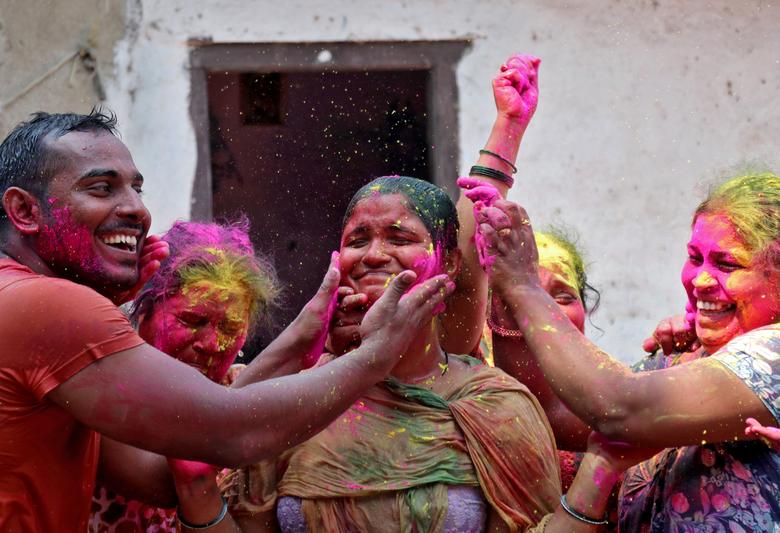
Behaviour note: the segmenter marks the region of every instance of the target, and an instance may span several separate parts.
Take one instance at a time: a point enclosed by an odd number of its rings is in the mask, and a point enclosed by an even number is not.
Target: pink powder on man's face
[[[93,237],[88,227],[74,222],[68,207],[62,208],[52,208],[49,216],[52,220],[42,226],[38,238],[39,254],[49,265],[57,270],[75,270],[79,269],[89,275],[99,275],[103,273],[102,265],[95,251]],[[69,273],[73,275],[79,275],[78,271]]]

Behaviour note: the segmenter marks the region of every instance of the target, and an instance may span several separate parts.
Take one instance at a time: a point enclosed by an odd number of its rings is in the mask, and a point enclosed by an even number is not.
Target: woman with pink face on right
[[[663,532],[670,531],[747,531],[774,532],[780,530],[780,455],[771,441],[780,420],[780,285],[780,176],[768,173],[736,177],[715,188],[695,211],[682,280],[692,304],[696,334],[702,350],[700,358],[666,368],[635,374],[588,341],[560,311],[538,281],[536,248],[526,212],[511,202],[499,201],[478,213],[480,228],[495,259],[490,272],[491,286],[510,310],[541,371],[566,408],[606,438],[644,447],[666,449],[628,472],[621,491],[619,527],[621,531]],[[589,508],[574,509],[587,517]],[[590,490],[599,491],[597,479]]]

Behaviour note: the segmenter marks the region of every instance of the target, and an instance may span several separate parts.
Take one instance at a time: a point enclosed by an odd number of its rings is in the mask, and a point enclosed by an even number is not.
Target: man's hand
[[[501,72],[494,78],[492,83],[495,102],[498,113],[518,122],[524,129],[528,125],[536,110],[538,98],[538,68],[541,60],[533,56],[516,54],[510,57],[501,67]]]
[[[359,330],[362,346],[376,343],[378,354],[398,360],[404,354],[413,338],[424,328],[429,327],[435,311],[448,295],[452,293],[455,287],[446,274],[436,276],[406,292],[414,283],[417,275],[412,271],[406,270],[395,277],[383,294],[372,306],[362,320]]]

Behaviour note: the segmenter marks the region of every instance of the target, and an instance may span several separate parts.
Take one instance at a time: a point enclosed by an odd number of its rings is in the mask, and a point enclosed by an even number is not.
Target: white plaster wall
[[[349,1],[128,0],[129,33],[117,48],[116,74],[107,87],[110,105],[119,113],[124,137],[147,180],[147,197],[158,231],[188,213],[196,159],[194,134],[189,116],[188,38],[209,38],[216,42],[266,42],[473,39],[473,47],[459,66],[461,171],[465,173],[485,139],[495,113],[488,81],[505,57],[516,50],[542,57],[540,105],[519,156],[519,182],[510,197],[528,207],[536,226],[559,221],[577,229],[591,265],[591,282],[602,290],[602,308],[593,319],[606,333],[590,332],[601,346],[625,361],[638,359],[642,340],[660,318],[682,310],[685,301],[677,276],[684,257],[689,216],[701,195],[701,182],[749,158],[776,163],[780,129],[780,7],[769,1],[572,1]]]

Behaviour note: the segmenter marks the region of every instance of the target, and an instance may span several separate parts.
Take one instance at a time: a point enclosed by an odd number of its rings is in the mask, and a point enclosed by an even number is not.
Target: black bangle
[[[194,524],[190,523],[183,518],[177,509],[177,518],[180,524],[181,525],[189,529],[199,530],[208,529],[217,525],[224,520],[228,511],[228,504],[224,497],[222,497],[222,506],[216,517],[207,523],[203,524]]]
[[[515,165],[507,159],[499,154],[486,149],[479,150],[479,154],[489,155],[494,157],[500,160],[509,166],[512,170],[513,174],[517,173],[517,169]]]
[[[566,494],[562,494],[560,501],[561,507],[571,516],[581,522],[596,526],[605,526],[609,524],[609,521],[605,519],[601,520],[595,520],[581,514],[570,507],[566,499]]]
[[[483,166],[475,165],[471,167],[469,174],[472,175],[481,175],[502,182],[511,188],[514,183],[514,179],[509,175],[501,171]]]

